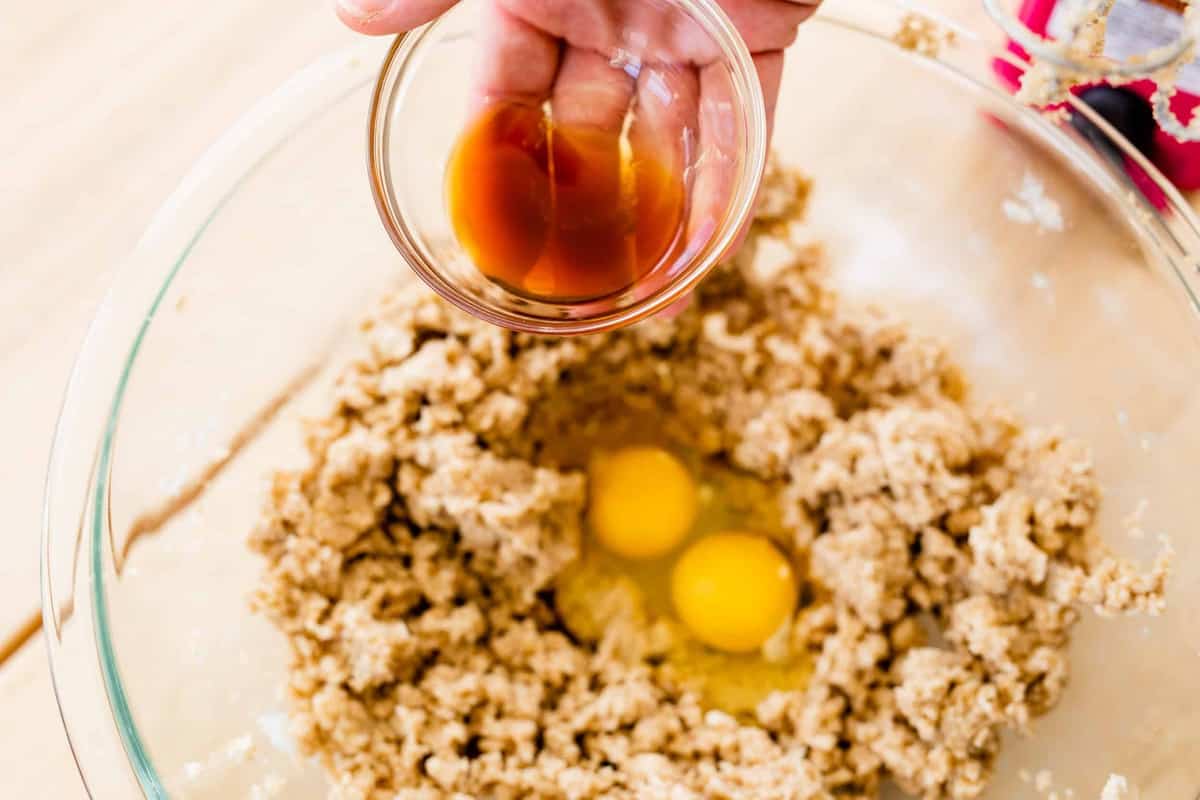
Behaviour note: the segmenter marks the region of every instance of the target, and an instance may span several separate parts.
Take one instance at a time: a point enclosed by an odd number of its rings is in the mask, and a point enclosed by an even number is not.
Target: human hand
[[[555,126],[608,133],[610,137],[588,138],[612,152],[590,152],[590,168],[610,171],[610,179],[595,184],[619,184],[619,139],[624,128],[636,162],[654,161],[681,177],[690,165],[685,241],[705,239],[727,208],[742,155],[731,118],[732,88],[715,42],[678,11],[643,0],[486,0],[486,32],[473,98],[478,113],[503,102],[537,110],[548,100]],[[769,131],[773,123],[783,64],[783,50],[794,40],[798,26],[815,12],[819,0],[718,0],[751,52],[762,89]],[[439,16],[458,0],[338,0],[338,15],[351,29],[374,36],[410,30]],[[632,69],[614,68],[613,55],[630,47],[620,36],[629,29],[639,33],[637,62]],[[689,165],[689,154],[703,153],[705,157]]]
[[[597,70],[593,56],[607,51],[603,40],[621,3],[610,0],[497,0],[495,7],[495,49],[489,65],[495,66],[493,92],[570,101],[572,90]],[[717,0],[732,21],[751,52],[763,90],[769,123],[773,118],[782,70],[783,50],[794,41],[797,27],[815,13],[820,0]],[[439,16],[458,0],[337,0],[337,14],[350,29],[369,35],[388,35],[410,30]],[[613,92],[594,116],[602,120],[633,98],[628,87],[604,83]],[[678,54],[692,57],[694,65],[703,68],[713,54],[704,52],[704,44],[695,42],[678,48]]]

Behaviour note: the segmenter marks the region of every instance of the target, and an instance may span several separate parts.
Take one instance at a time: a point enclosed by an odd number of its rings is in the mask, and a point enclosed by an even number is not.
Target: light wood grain
[[[0,641],[19,629],[38,604],[36,557],[43,475],[54,419],[75,351],[113,270],[132,246],[154,211],[202,151],[250,105],[307,62],[351,40],[321,0],[209,0],[203,4],[114,0],[97,4],[10,4],[0,28],[0,94],[6,110],[0,132],[0,257],[0,443],[0,499],[5,510],[4,543],[9,557],[0,560]],[[41,643],[36,637],[0,669],[0,704],[10,732],[0,753],[0,797],[72,800],[85,796],[58,722]],[[969,0],[941,0],[961,12]]]
[[[0,374],[5,377],[0,438],[7,445],[0,478],[8,521],[6,534],[15,538],[17,557],[0,561],[0,632],[14,628],[36,603],[35,543],[44,466],[57,404],[84,329],[117,264],[131,248],[153,212],[204,148],[253,102],[301,66],[349,38],[319,1],[249,3],[221,0],[203,5],[126,0],[91,8],[85,17],[76,4],[41,6],[24,23],[0,25],[0,46],[15,69],[0,70],[0,95],[22,114],[4,116],[19,123],[0,127],[3,187],[0,197],[0,239],[4,248],[0,279],[4,311],[0,318]]]
[[[0,704],[5,720],[4,746],[0,748],[0,796],[7,798],[52,798],[56,800],[80,800],[85,794],[64,736],[50,685],[44,648],[40,646],[28,646],[14,656],[0,671]]]
[[[5,111],[0,129],[0,438],[0,500],[6,516],[2,533],[8,557],[0,560],[0,641],[18,630],[38,604],[37,547],[44,468],[58,405],[78,345],[114,269],[129,252],[154,211],[204,149],[248,107],[305,64],[351,40],[322,0],[211,0],[201,4],[116,0],[100,4],[8,4],[0,24],[0,93]],[[6,720],[5,748],[0,748],[0,797],[70,800],[84,796],[55,708],[39,636],[0,669],[0,706]]]

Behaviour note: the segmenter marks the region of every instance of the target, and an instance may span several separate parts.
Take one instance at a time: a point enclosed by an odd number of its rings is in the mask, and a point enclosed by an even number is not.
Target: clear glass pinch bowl
[[[368,164],[371,186],[383,226],[410,267],[431,288],[468,313],[514,330],[561,335],[589,333],[624,326],[662,310],[684,297],[731,248],[750,216],[768,150],[765,109],[752,59],[729,19],[712,0],[613,0],[603,5],[608,15],[594,21],[594,43],[586,50],[589,67],[568,69],[583,48],[564,46],[556,84],[545,94],[552,119],[586,116],[577,107],[626,89],[632,96],[620,143],[633,152],[632,161],[662,160],[666,169],[681,179],[687,200],[704,195],[699,203],[686,203],[677,240],[646,274],[611,292],[574,298],[549,298],[485,278],[457,233],[447,196],[447,166],[462,135],[488,108],[511,100],[513,86],[524,86],[531,78],[513,79],[495,63],[506,57],[497,46],[491,0],[462,0],[431,23],[397,39],[387,54],[371,100],[368,128]],[[543,99],[518,93],[522,105]],[[524,52],[507,58],[529,58]],[[700,184],[710,190],[692,192]]]
[[[58,700],[80,770],[93,798],[247,798],[273,790],[292,800],[327,797],[323,771],[294,748],[280,694],[288,658],[283,638],[246,606],[261,566],[245,545],[272,469],[300,463],[300,418],[319,412],[358,318],[373,295],[396,285],[422,291],[378,219],[362,164],[363,127],[383,53],[378,42],[321,59],[257,105],[211,149],[162,208],[117,279],[86,340],[64,400],[47,481],[43,562],[44,619]],[[1101,530],[1120,552],[1148,561],[1166,535],[1179,553],[1163,617],[1083,621],[1072,644],[1073,676],[1064,703],[1005,749],[989,798],[1031,796],[1020,776],[1049,769],[1055,787],[1095,798],[1110,771],[1125,774],[1148,800],[1194,798],[1200,790],[1200,543],[1194,521],[1200,460],[1200,326],[1197,303],[1200,232],[1189,204],[1109,130],[1112,149],[1096,150],[1068,124],[1016,105],[994,80],[992,60],[1007,53],[1000,36],[958,28],[952,44],[903,37],[912,9],[883,0],[830,0],[789,52],[773,149],[815,179],[807,225],[828,244],[835,279],[849,298],[886,304],[922,331],[943,336],[983,397],[1006,401],[1032,422],[1058,423],[1093,445],[1107,500]],[[1162,196],[1157,209],[1128,180],[1128,163],[1139,162]],[[1136,511],[1146,537],[1129,538],[1121,521]],[[427,113],[404,118],[415,135],[431,122]]]

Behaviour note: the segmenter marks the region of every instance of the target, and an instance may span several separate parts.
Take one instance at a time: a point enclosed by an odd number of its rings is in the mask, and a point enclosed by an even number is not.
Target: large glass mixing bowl
[[[96,798],[324,797],[328,790],[320,769],[293,748],[280,695],[287,653],[281,636],[246,606],[261,565],[245,546],[272,468],[296,464],[302,453],[299,419],[319,409],[356,317],[373,294],[400,282],[420,290],[379,225],[362,166],[365,113],[383,42],[316,63],[253,110],[212,149],[162,210],[116,282],[89,334],[65,399],[48,479],[44,553],[45,624],[60,706],[83,777]],[[1190,527],[1200,458],[1200,411],[1196,257],[1200,250],[1196,219],[1178,194],[1162,185],[1164,209],[1156,210],[1134,189],[1111,149],[1096,151],[1064,121],[1018,107],[994,84],[992,59],[1004,43],[960,29],[952,46],[902,35],[908,10],[880,0],[835,0],[803,30],[789,57],[775,145],[782,158],[814,176],[810,225],[828,244],[837,280],[851,297],[882,302],[923,330],[946,337],[983,397],[1007,401],[1036,423],[1056,423],[1093,444],[1106,495],[1103,531],[1119,550],[1146,562],[1168,535],[1178,553],[1165,616],[1083,622],[1073,645],[1073,680],[1063,705],[1006,748],[989,798],[1033,796],[1021,777],[1040,772],[1079,799],[1095,797],[1110,771],[1125,774],[1149,800],[1194,798],[1200,790],[1200,540]],[[1121,520],[1140,512],[1145,538],[1129,538]],[[1114,139],[1126,162],[1139,158]]]

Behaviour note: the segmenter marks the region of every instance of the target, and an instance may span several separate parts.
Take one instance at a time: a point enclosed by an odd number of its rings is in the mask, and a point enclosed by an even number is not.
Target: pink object
[[[1176,13],[1171,0],[1119,0],[1109,27],[1109,47],[1113,47],[1114,37],[1124,37],[1124,41],[1117,41],[1116,46],[1139,53],[1148,50],[1157,42],[1136,41],[1139,35],[1145,36],[1145,25],[1153,26],[1165,15]],[[1160,128],[1156,132],[1151,152],[1145,154],[1165,176],[1183,190],[1200,189],[1200,142],[1180,142]],[[1055,11],[1064,0],[1023,0],[1017,16],[1034,34],[1051,38]],[[1171,102],[1172,110],[1180,121],[1186,125],[1200,101],[1200,93],[1193,93],[1187,90],[1200,92],[1200,82],[1188,76],[1188,69],[1198,65],[1192,64],[1181,73],[1179,88]],[[1022,69],[998,58],[994,63],[994,71],[1012,92],[1018,88]],[[1142,80],[1123,85],[1149,101],[1156,87],[1152,80]],[[1143,191],[1154,184],[1134,164],[1127,162],[1127,170],[1134,181]],[[1029,55],[1015,42],[1009,41],[1008,50],[1024,59]],[[1122,27],[1113,25],[1116,10],[1122,11]],[[1074,90],[1076,94],[1090,87],[1082,86]],[[1152,14],[1154,19],[1144,18]]]

